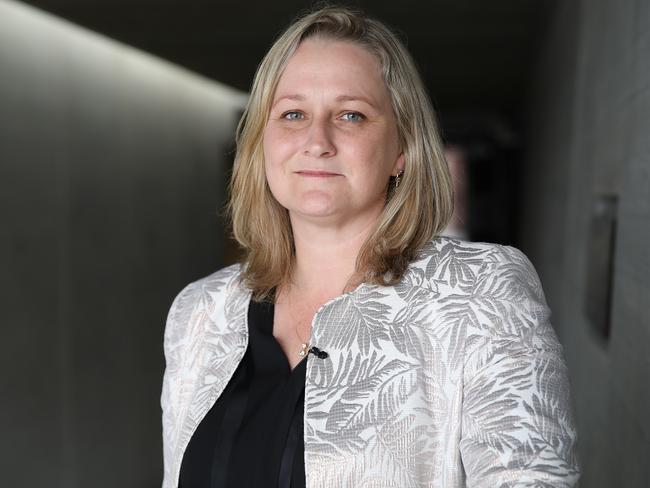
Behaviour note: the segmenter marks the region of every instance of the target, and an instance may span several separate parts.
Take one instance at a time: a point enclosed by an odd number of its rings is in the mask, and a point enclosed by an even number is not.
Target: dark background
[[[0,298],[3,353],[0,357],[0,454],[4,486],[95,487],[159,487],[162,471],[159,396],[163,368],[162,333],[171,300],[184,285],[232,261],[236,254],[220,214],[231,164],[234,130],[257,64],[276,36],[310,2],[56,0],[24,2],[0,0]],[[650,487],[650,306],[650,137],[650,3],[646,0],[485,1],[481,0],[351,2],[400,31],[419,65],[438,114],[445,142],[461,155],[465,197],[464,231],[469,239],[505,243],[522,248],[538,270],[569,367],[585,487]]]

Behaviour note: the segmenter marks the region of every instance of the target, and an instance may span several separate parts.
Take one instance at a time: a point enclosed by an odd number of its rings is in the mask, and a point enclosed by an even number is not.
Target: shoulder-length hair
[[[453,188],[432,105],[412,57],[395,34],[382,23],[348,7],[328,6],[302,16],[292,23],[274,43],[260,64],[255,75],[249,100],[237,128],[235,157],[227,207],[231,220],[233,236],[245,250],[242,277],[257,299],[265,298],[274,287],[287,283],[292,274],[295,250],[288,212],[273,196],[266,181],[262,140],[278,81],[292,55],[303,40],[313,37],[350,42],[365,48],[379,59],[383,77],[389,92],[396,119],[399,143],[405,158],[404,170],[398,189],[393,186],[393,176],[387,183],[386,204],[374,230],[361,248],[356,262],[355,283],[365,282],[383,285],[394,285],[402,278],[408,265],[427,242],[442,231],[450,220],[453,209]]]

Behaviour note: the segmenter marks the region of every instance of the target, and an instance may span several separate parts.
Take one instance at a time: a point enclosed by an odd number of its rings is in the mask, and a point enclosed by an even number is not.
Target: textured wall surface
[[[579,442],[583,473],[581,487],[594,488],[618,486],[641,488],[650,487],[650,253],[648,245],[650,236],[650,2],[643,0],[572,1],[559,2],[553,21],[546,34],[531,94],[531,125],[524,206],[523,245],[538,267],[554,317],[553,321],[564,345],[570,370],[579,431]],[[611,301],[610,337],[606,340],[597,334],[584,310],[589,269],[590,224],[597,195],[615,195],[618,199]]]
[[[162,334],[166,314],[174,294],[186,283],[218,268],[222,235],[215,213],[223,198],[225,168],[237,118],[245,100],[244,95],[178,69],[170,65],[19,4],[0,1],[0,215],[0,281],[2,340],[0,395],[0,458],[2,462],[2,486],[93,487],[158,487],[162,474],[159,397],[163,365]]]

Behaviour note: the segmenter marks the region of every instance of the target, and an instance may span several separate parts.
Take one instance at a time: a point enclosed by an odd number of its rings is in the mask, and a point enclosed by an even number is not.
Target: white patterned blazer
[[[550,313],[536,272],[527,257],[516,248],[487,243],[473,243],[440,236],[432,240],[409,267],[401,283],[391,288],[365,284],[324,304],[314,316],[311,344],[330,354],[325,360],[309,354],[306,366],[304,422],[305,468],[307,488],[435,487],[440,488],[536,488],[576,487],[579,476],[575,429],[563,350],[549,321]],[[239,265],[232,265],[187,286],[174,300],[168,318],[164,338],[166,365],[161,396],[163,431],[164,469],[163,488],[176,488],[184,451],[196,427],[221,394],[244,355],[248,339],[247,313],[251,292],[241,283]]]

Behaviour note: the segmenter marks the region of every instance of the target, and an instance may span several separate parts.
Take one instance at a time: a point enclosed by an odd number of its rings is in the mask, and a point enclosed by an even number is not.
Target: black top
[[[249,342],[244,356],[222,394],[198,426],[185,451],[180,471],[179,488],[249,488],[256,487],[305,488],[303,421],[306,356],[292,371],[284,352],[273,335],[274,302],[256,302],[251,299],[248,311]]]

